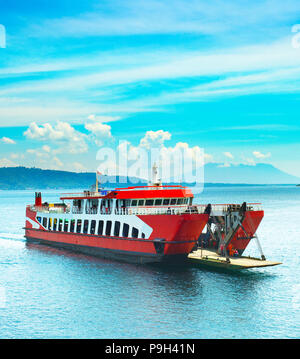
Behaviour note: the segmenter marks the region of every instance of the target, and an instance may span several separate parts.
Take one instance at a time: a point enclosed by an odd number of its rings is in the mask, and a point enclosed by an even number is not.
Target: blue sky
[[[20,165],[73,170],[93,170],[97,167],[96,154],[100,146],[116,146],[119,140],[127,140],[134,146],[139,146],[141,139],[149,138],[149,131],[168,147],[175,147],[178,142],[185,142],[191,147],[198,146],[205,149],[208,161],[227,165],[269,163],[289,173],[300,177],[300,49],[293,45],[293,39],[297,34],[291,28],[300,22],[300,1],[185,1],[181,0],[167,1],[112,1],[30,0],[26,2],[17,0],[7,1],[0,0],[0,22],[6,29],[6,48],[0,48],[0,166]]]

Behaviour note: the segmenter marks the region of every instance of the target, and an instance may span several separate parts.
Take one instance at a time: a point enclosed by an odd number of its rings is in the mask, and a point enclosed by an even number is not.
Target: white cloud
[[[16,144],[16,142],[10,138],[6,137],[2,137],[1,140],[3,142],[7,144]]]
[[[231,152],[224,152],[224,154],[227,158],[234,159],[234,157]]]
[[[160,130],[156,131],[147,131],[145,135],[140,141],[140,146],[143,147],[150,149],[150,148],[155,147],[159,147],[163,145],[166,140],[170,140],[171,138],[171,134],[167,131]]]
[[[0,158],[0,167],[17,167],[18,165],[18,164],[6,158]]]
[[[254,151],[253,154],[257,159],[263,159],[271,157],[271,153],[264,154],[258,151]]]
[[[90,120],[96,122],[96,121],[99,122],[103,123],[104,122],[109,122],[116,121],[122,118],[119,116],[109,116],[101,115],[97,115],[91,114],[93,115],[89,115],[88,118]]]
[[[254,160],[251,158],[246,158],[245,160],[245,164],[248,165],[252,166],[256,166],[256,164],[255,160]]]
[[[58,121],[54,126],[48,123],[38,126],[34,121],[30,124],[28,129],[24,132],[24,136],[30,139],[41,141],[52,141],[60,146],[52,152],[56,153],[63,153],[65,152],[73,154],[88,152],[88,146],[85,141],[86,135],[80,132],[75,130],[70,124],[66,122],[62,122]],[[45,151],[49,150],[49,147],[45,147]]]
[[[25,157],[23,153],[19,154],[21,153],[11,153],[10,156],[12,159],[24,159],[24,157]]]
[[[231,167],[231,164],[226,162],[224,164],[220,165],[218,165],[218,167],[223,168],[227,168]]]
[[[204,157],[205,163],[210,163],[214,161],[214,159],[213,155],[205,153],[204,152]]]
[[[102,146],[105,140],[110,139],[112,139],[111,128],[111,126],[100,122],[93,122],[85,124],[85,128],[91,133],[93,138],[94,138],[95,142],[98,146]]]
[[[87,169],[83,164],[78,162],[74,162],[71,166],[72,166],[71,171],[80,172],[87,171]]]
[[[65,16],[61,18],[49,19],[33,25],[29,29],[29,35],[37,37],[72,37],[95,36],[149,34],[197,33],[214,35],[223,34],[234,31],[240,36],[248,33],[250,28],[253,31],[271,30],[282,21],[291,21],[299,11],[299,3],[288,1],[288,5],[277,0],[259,2],[253,1],[245,6],[244,2],[230,1],[222,2],[214,0],[208,1],[190,0],[189,2],[182,0],[174,0],[171,7],[168,0],[142,0],[138,1],[130,0],[125,1],[116,0],[112,2],[102,2],[93,8],[93,12],[86,12],[76,16]]]
[[[16,106],[14,102],[4,102],[0,109],[0,117],[11,119],[8,123],[21,124],[28,123],[28,119],[37,123],[44,121],[53,122],[53,118],[81,123],[91,112],[99,115],[89,115],[89,120],[103,122],[115,121],[120,119],[119,114],[129,113],[148,110],[154,107],[178,103],[213,100],[220,97],[239,96],[260,93],[269,93],[300,92],[300,57],[295,55],[295,50],[291,47],[289,38],[284,38],[272,43],[268,43],[251,46],[236,47],[228,49],[222,48],[210,51],[165,50],[156,55],[154,64],[149,63],[148,51],[139,53],[139,61],[125,66],[117,62],[119,52],[109,56],[112,62],[112,66],[92,67],[88,74],[79,67],[77,72],[67,73],[62,77],[57,78],[22,81],[13,84],[1,85],[0,96],[8,95],[12,98],[23,96],[25,103]],[[160,93],[142,98],[140,96],[130,101],[126,85],[140,82],[161,80],[165,79],[172,80],[183,78],[195,78],[201,76],[207,76],[207,80],[196,86],[184,85],[178,90],[174,90],[171,86]],[[78,103],[60,99],[66,95],[80,95],[82,101]],[[100,104],[90,100],[96,97],[102,100]],[[85,59],[83,66],[88,66],[90,59]],[[37,106],[36,96],[43,99]],[[219,80],[211,80],[209,76],[217,76]],[[119,102],[114,101],[116,96],[121,97]]]
[[[149,179],[152,177],[151,172],[151,166],[155,163],[160,167],[160,175],[163,181],[178,181],[203,182],[203,171],[204,163],[213,160],[212,156],[204,153],[203,149],[198,146],[190,147],[188,143],[182,142],[178,142],[173,146],[165,146],[164,142],[171,139],[171,134],[167,131],[159,130],[157,131],[147,131],[137,146],[132,145],[129,141],[122,141],[117,148],[117,153],[113,152],[107,158],[103,152],[98,154],[97,159],[105,159],[105,163],[100,163],[99,168],[100,172],[104,173],[124,175],[128,175],[136,177]]]

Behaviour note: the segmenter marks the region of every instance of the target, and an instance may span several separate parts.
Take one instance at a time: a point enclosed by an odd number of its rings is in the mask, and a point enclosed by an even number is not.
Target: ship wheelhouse
[[[76,214],[139,214],[164,213],[171,209],[171,214],[178,213],[178,210],[186,210],[192,205],[193,195],[190,190],[182,186],[149,186],[145,187],[137,187],[119,188],[115,190],[109,191],[92,192],[86,191],[81,194],[64,194],[61,198],[67,205],[71,213]]]

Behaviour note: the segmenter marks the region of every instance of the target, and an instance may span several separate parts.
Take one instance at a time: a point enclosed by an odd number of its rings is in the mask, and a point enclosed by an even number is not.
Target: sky
[[[300,177],[300,24],[300,1],[256,1],[148,0],[113,0],[109,1],[43,0],[0,0],[0,166],[24,166],[79,171],[94,171],[97,167],[97,151],[103,147],[122,148],[121,141],[126,141],[132,151],[158,145],[169,151],[186,146],[193,154],[202,148],[205,153],[205,162],[214,162],[224,166],[243,164],[269,163],[286,172]]]

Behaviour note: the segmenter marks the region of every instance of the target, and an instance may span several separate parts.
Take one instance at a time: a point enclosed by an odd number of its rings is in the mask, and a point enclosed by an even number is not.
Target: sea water
[[[236,272],[221,271],[192,267],[165,267],[146,265],[134,265],[91,257],[40,245],[26,244],[24,237],[24,225],[25,205],[34,202],[33,191],[0,191],[0,338],[191,338],[300,338],[300,275],[299,271],[300,235],[300,188],[292,186],[261,186],[257,187],[228,187],[208,188],[196,197],[196,203],[224,203],[263,202],[265,217],[257,233],[267,259],[284,262],[280,266]],[[57,201],[60,191],[44,191],[43,200],[50,202]],[[259,256],[255,243],[250,243],[247,254]]]

